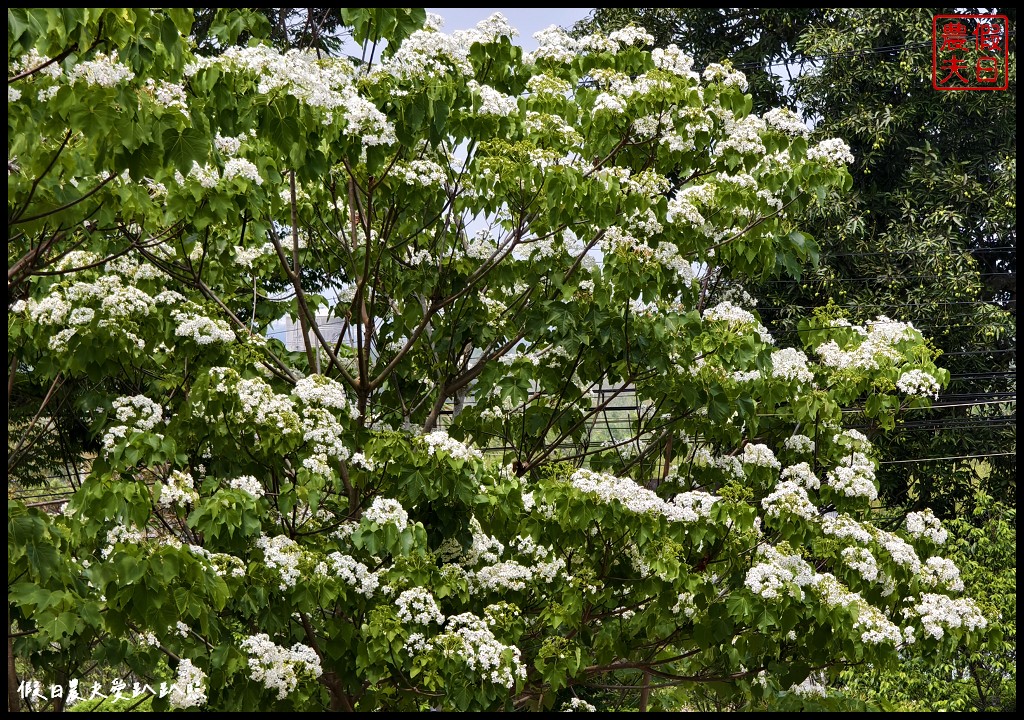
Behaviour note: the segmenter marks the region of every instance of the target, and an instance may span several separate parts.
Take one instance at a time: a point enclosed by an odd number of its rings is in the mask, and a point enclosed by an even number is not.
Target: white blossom
[[[964,584],[961,578],[959,569],[952,560],[936,556],[927,559],[921,569],[922,582],[927,586],[945,589],[954,592],[963,592]]]
[[[349,556],[336,551],[330,554],[327,558],[330,564],[330,568],[348,585],[366,597],[372,597],[379,586],[379,579],[378,574],[373,572],[364,564]]]
[[[802,352],[792,348],[786,348],[772,353],[771,359],[772,363],[772,376],[788,380],[795,380],[805,383],[813,383],[813,374],[807,366],[808,357]]]
[[[854,159],[849,146],[843,140],[836,138],[831,138],[822,141],[807,150],[807,160],[819,160],[828,164],[841,165],[848,165],[853,163]]]
[[[847,565],[857,571],[865,580],[872,581],[877,580],[879,572],[876,561],[874,557],[868,549],[864,548],[847,547],[842,550],[841,557]]]
[[[199,497],[194,488],[194,480],[190,474],[182,471],[174,470],[170,475],[161,485],[159,505],[167,508],[177,505],[197,502]]]
[[[924,593],[916,604],[904,610],[904,615],[908,617],[919,616],[926,634],[938,640],[944,636],[946,629],[964,628],[970,631],[984,629],[988,622],[972,599],[964,598],[955,599],[945,595],[930,593]]]
[[[913,369],[902,374],[896,383],[897,388],[909,395],[937,398],[940,388],[938,381],[930,374],[920,369]]]
[[[171,707],[177,709],[184,709],[205,705],[207,701],[206,681],[208,676],[193,664],[189,658],[182,658],[178,663],[175,682],[171,686],[168,701]]]
[[[230,179],[236,177],[243,177],[258,185],[262,185],[263,180],[255,164],[243,158],[229,158],[225,164],[224,169],[224,179]]]
[[[84,80],[89,85],[96,85],[109,88],[125,81],[131,80],[136,75],[126,66],[118,61],[117,51],[115,49],[109,56],[103,53],[97,53],[92,61],[81,61],[70,70],[69,77],[72,83],[80,79]]]
[[[813,453],[815,448],[815,442],[810,438],[801,434],[795,434],[784,440],[784,447],[789,450],[802,454],[809,453]]]
[[[299,565],[301,558],[301,549],[297,543],[284,535],[280,535],[271,538],[262,533],[256,544],[259,549],[263,551],[264,561],[269,568],[277,570],[281,579],[279,589],[283,591],[295,586],[300,574]]]
[[[444,616],[440,611],[432,594],[424,587],[415,587],[401,593],[396,600],[395,604],[398,610],[398,618],[404,622],[409,622],[419,624],[426,624],[433,623],[440,624],[444,623]]]
[[[574,697],[567,702],[563,706],[562,712],[597,712],[597,708],[587,701]]]
[[[230,488],[240,490],[257,499],[265,495],[265,490],[262,484],[254,476],[248,475],[244,475],[233,479],[228,483]]]
[[[442,450],[452,458],[463,460],[478,460],[482,458],[482,452],[476,448],[451,438],[445,430],[436,430],[419,438],[420,441],[426,445],[428,455],[434,455]]]
[[[290,649],[274,644],[266,633],[246,637],[239,647],[249,655],[248,662],[251,679],[262,684],[267,690],[276,690],[278,699],[284,699],[296,688],[301,676],[306,675],[314,679],[320,677],[322,670],[320,659],[311,647],[298,643],[293,644]]]
[[[393,524],[400,532],[408,526],[408,514],[399,501],[378,496],[373,501],[370,507],[364,511],[363,518],[378,525]]]
[[[925,537],[937,545],[941,545],[945,543],[948,537],[948,533],[942,526],[941,522],[929,508],[919,512],[911,512],[907,514],[905,521],[905,528],[910,535],[916,538]]]

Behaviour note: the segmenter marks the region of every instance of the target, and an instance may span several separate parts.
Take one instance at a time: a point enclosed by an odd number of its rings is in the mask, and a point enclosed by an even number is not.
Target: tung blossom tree
[[[77,489],[57,514],[16,500],[9,503],[9,687],[27,676],[58,683],[98,660],[168,689],[152,707],[239,710],[612,709],[627,701],[644,710],[672,700],[669,692],[707,686],[728,699],[796,707],[829,701],[829,679],[848,666],[983,644],[986,615],[963,591],[957,567],[939,555],[947,532],[928,512],[893,518],[876,510],[876,454],[863,432],[844,426],[842,408],[858,404],[884,428],[906,407],[922,406],[949,377],[913,326],[885,317],[858,326],[823,312],[803,322],[803,347],[778,347],[729,273],[798,272],[816,248],[789,218],[849,186],[849,149],[838,138],[808,145],[803,124],[785,110],[753,115],[742,74],[718,64],[699,71],[678,47],[645,51],[651,38],[636,27],[577,40],[552,27],[526,55],[502,16],[447,35],[423,10],[342,10],[364,52],[359,62],[257,44],[201,58],[190,51],[188,10],[9,10],[9,405],[27,421],[9,425],[9,473],[55,462],[52,446],[76,447]],[[284,315],[300,324],[303,348],[291,352],[273,334]],[[633,402],[628,431],[602,432],[602,423],[624,398]],[[324,316],[342,328],[326,334]]]

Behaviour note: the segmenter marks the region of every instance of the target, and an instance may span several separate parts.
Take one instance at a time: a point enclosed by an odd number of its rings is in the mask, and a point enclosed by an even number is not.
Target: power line
[[[896,249],[892,250],[837,253],[822,250],[820,254],[822,258],[849,257],[888,255],[937,254],[935,250],[931,248],[924,247],[920,248]],[[988,252],[995,252],[1016,251],[1016,246],[999,246],[997,247],[984,247],[948,248],[949,254],[970,254]]]
[[[900,460],[882,461],[879,462],[880,465],[887,464],[898,464],[937,461],[974,459],[1015,455],[1015,452],[1000,452],[995,453],[972,455],[950,456],[926,458],[920,458]]]
[[[864,282],[919,280],[946,280],[948,276],[929,274],[921,274],[919,275],[881,275],[858,277],[826,277],[822,278],[806,277],[799,280],[793,279],[781,279],[764,281],[765,284],[804,284],[830,282],[845,282],[866,281]],[[969,273],[973,277],[1015,277],[1016,271],[1001,272]]]

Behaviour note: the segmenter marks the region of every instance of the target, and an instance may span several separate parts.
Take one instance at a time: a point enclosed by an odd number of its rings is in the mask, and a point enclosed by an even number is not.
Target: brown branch
[[[115,174],[111,174],[95,187],[77,199],[51,210],[26,218],[22,218],[9,222],[9,226],[19,224],[31,222],[52,215],[62,212],[82,202],[97,192],[114,179],[119,176]]]

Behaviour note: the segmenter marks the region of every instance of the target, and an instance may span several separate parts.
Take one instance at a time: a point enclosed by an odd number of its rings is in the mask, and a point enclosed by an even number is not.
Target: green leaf
[[[162,138],[164,153],[164,161],[172,163],[181,173],[186,174],[191,170],[193,162],[205,161],[208,155],[210,146],[208,137],[200,131],[192,128],[185,128],[181,130],[169,129],[164,132]]]

